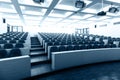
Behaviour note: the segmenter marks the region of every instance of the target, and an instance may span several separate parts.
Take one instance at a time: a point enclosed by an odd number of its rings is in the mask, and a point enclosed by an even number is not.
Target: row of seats
[[[18,48],[23,48],[25,46],[21,43],[14,44],[8,43],[7,43],[3,45],[0,45],[0,49],[5,49]]]
[[[25,43],[25,40],[0,40],[0,44],[13,43]]]
[[[115,48],[117,46],[114,44],[105,45],[101,44],[91,44],[93,45],[89,44],[85,44],[87,45],[63,45],[55,46],[51,46],[50,51],[51,52],[65,51],[74,50],[78,50],[87,49],[91,49],[104,48]]]
[[[22,56],[21,51],[19,48],[14,48],[16,49],[11,49],[9,53],[8,53],[6,49],[0,49],[0,59],[3,58],[7,58],[11,57]]]
[[[26,39],[28,35],[28,33],[26,32],[8,32],[10,33],[5,33],[0,35],[0,40],[26,40]]]
[[[52,50],[52,47],[51,48],[51,50],[47,50],[49,49],[48,47],[50,46],[56,47],[56,46],[59,48],[54,51],[63,51],[74,50],[89,49],[104,48],[111,48],[120,47],[120,38],[115,38],[102,36],[94,35],[81,35],[77,36],[72,34],[56,33],[39,33],[41,39],[40,40],[43,46],[44,48],[45,46],[45,52],[49,54],[50,53],[48,52]],[[74,47],[72,46],[71,48],[67,48],[70,46],[68,45],[74,45]],[[119,44],[114,42],[117,41],[119,42]],[[62,46],[62,50],[61,48]],[[65,45],[67,46],[64,46]]]

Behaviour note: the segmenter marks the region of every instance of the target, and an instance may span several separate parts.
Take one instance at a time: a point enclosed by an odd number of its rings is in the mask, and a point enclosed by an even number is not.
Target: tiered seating
[[[45,48],[45,52],[49,54],[47,55],[50,56],[52,52],[57,52],[64,51],[75,50],[90,49],[105,48],[112,48],[119,47],[120,45],[120,44],[114,42],[117,42],[115,41],[119,42],[120,40],[119,38],[115,38],[103,36],[93,35],[80,35],[78,36],[70,34],[60,33],[39,33],[39,39],[41,43],[44,47]],[[50,46],[54,46],[58,48],[58,49],[53,50],[55,48]],[[51,49],[52,49],[52,50],[48,50]]]
[[[6,58],[9,57],[13,57],[22,55],[21,50],[25,48],[25,45],[26,39],[28,35],[28,33],[22,32],[11,32],[9,33],[5,33],[0,35],[0,48],[1,52],[0,50],[1,54],[0,53],[1,57],[0,58],[5,58],[6,56]],[[4,52],[7,51],[7,55],[6,53],[7,56],[4,55],[3,50]],[[24,52],[23,50],[22,52]],[[20,48],[22,49],[19,49]],[[2,56],[3,54],[3,57]]]

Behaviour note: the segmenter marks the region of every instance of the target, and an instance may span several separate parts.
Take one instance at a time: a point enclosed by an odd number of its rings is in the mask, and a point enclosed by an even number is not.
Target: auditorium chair
[[[6,44],[8,42],[5,40],[0,40],[0,44]]]
[[[20,49],[16,48],[15,48],[11,50],[8,56],[9,57],[11,57],[22,56],[21,51]]]
[[[10,40],[9,43],[16,43],[16,40]]]
[[[4,46],[4,49],[9,49],[13,48],[13,44],[9,43],[5,43],[7,44],[4,44],[3,48]]]
[[[57,48],[59,48],[59,51],[66,51],[66,47],[63,45],[61,45]]]
[[[21,43],[17,43],[16,45],[15,43],[15,48],[23,48],[25,46]]]
[[[4,49],[0,49],[0,59],[3,58],[9,57],[8,56],[7,51]]]

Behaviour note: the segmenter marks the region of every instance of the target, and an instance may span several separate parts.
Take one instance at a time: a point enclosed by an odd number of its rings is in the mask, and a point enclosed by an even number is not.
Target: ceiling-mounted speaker
[[[32,0],[36,3],[44,3],[44,0]]]
[[[87,4],[83,1],[78,0],[78,1],[75,2],[75,7],[78,8],[84,8],[86,5]]]
[[[108,12],[113,13],[119,12],[119,9],[115,7],[110,7],[108,11]]]
[[[94,28],[97,28],[97,25],[95,25]]]
[[[96,14],[99,16],[105,16],[107,13],[103,11],[99,12]]]
[[[6,23],[6,19],[4,17],[3,19],[3,23]]]

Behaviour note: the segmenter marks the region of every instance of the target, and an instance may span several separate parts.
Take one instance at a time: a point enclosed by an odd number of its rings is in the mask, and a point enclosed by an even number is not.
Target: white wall
[[[2,16],[0,16],[0,34],[8,32],[7,31],[7,24],[5,23],[3,23]]]
[[[90,27],[90,34],[101,35],[115,37],[120,37],[120,25],[118,25],[108,24],[107,26],[103,27],[97,26],[95,29],[94,25]]]

